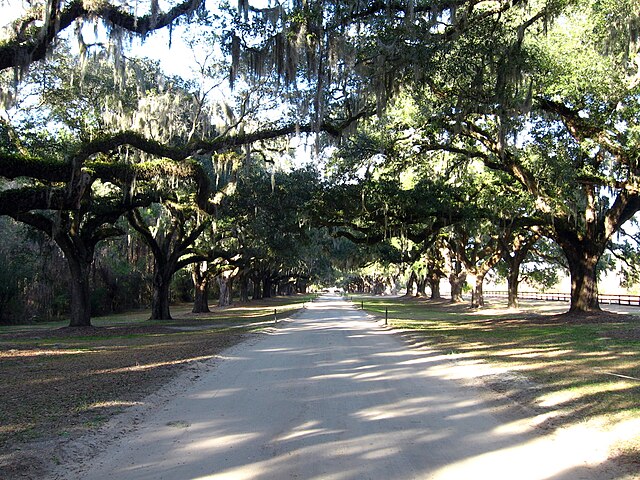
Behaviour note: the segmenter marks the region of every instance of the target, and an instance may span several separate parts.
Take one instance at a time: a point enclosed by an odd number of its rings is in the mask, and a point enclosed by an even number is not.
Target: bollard
[[[276,325],[278,321],[277,318],[277,309],[274,309],[274,322]]]
[[[388,308],[385,308],[385,326],[389,325],[388,324]]]
[[[361,309],[364,310],[364,303],[365,302],[361,301]]]

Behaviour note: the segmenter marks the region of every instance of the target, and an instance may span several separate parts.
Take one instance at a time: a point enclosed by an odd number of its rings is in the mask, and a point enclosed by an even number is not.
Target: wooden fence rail
[[[640,296],[636,295],[616,294],[599,294],[598,298],[601,304],[614,304],[640,307]],[[548,292],[549,293],[534,292],[518,292],[518,298],[521,299],[542,300],[549,301],[553,301],[570,302],[570,293]],[[484,295],[488,297],[508,297],[508,291],[485,291]]]

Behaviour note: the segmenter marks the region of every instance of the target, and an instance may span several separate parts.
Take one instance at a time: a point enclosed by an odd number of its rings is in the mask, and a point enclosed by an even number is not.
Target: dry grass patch
[[[49,452],[38,452],[39,444],[57,439],[61,441],[76,437],[104,423],[113,415],[132,405],[138,404],[150,393],[160,388],[186,367],[215,357],[223,350],[241,341],[249,334],[273,325],[273,309],[278,308],[278,317],[282,318],[295,312],[306,297],[273,299],[245,306],[218,308],[207,314],[192,315],[185,306],[174,309],[175,320],[160,322],[143,321],[140,317],[149,315],[145,311],[94,320],[95,328],[61,328],[57,325],[17,327],[3,327],[0,331],[0,468],[0,478],[40,478],[54,458],[48,458]]]

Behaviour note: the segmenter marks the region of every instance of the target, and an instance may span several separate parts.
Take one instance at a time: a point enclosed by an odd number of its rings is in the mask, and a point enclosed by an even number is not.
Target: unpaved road
[[[149,480],[224,479],[382,479],[510,479],[560,480],[617,478],[600,463],[603,459],[596,445],[578,445],[575,438],[537,430],[522,412],[507,402],[498,401],[484,391],[452,380],[449,359],[411,346],[338,298],[322,297],[293,321],[288,321],[253,343],[239,345],[226,352],[226,358],[180,393],[146,416],[145,421],[90,461],[65,471],[64,478]]]

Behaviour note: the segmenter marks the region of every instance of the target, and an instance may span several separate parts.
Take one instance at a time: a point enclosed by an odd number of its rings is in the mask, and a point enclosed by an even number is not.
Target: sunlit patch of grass
[[[533,315],[505,309],[474,311],[441,303],[388,298],[360,298],[356,304],[363,302],[366,310],[382,318],[388,313],[389,324],[398,329],[411,331],[421,337],[421,343],[444,353],[455,352],[460,359],[486,362],[491,365],[523,375],[537,387],[526,391],[518,391],[518,385],[508,388],[509,395],[539,411],[542,418],[556,426],[600,418],[605,424],[616,423],[614,419],[626,414],[637,414],[640,403],[640,342],[636,333],[640,325],[640,319],[612,315],[601,322],[562,322],[546,320],[544,315]],[[501,391],[505,391],[504,382],[500,382]]]
[[[96,375],[111,374],[116,374],[130,372],[136,372],[155,369],[159,367],[176,366],[194,362],[209,360],[215,357],[211,355],[207,355],[201,356],[187,358],[170,360],[168,361],[139,364],[118,368],[113,368],[94,371],[90,373]]]
[[[0,351],[0,359],[8,359],[32,357],[47,356],[72,355],[78,355],[92,352],[91,350],[81,349],[30,349],[24,350],[12,349],[10,350]]]

